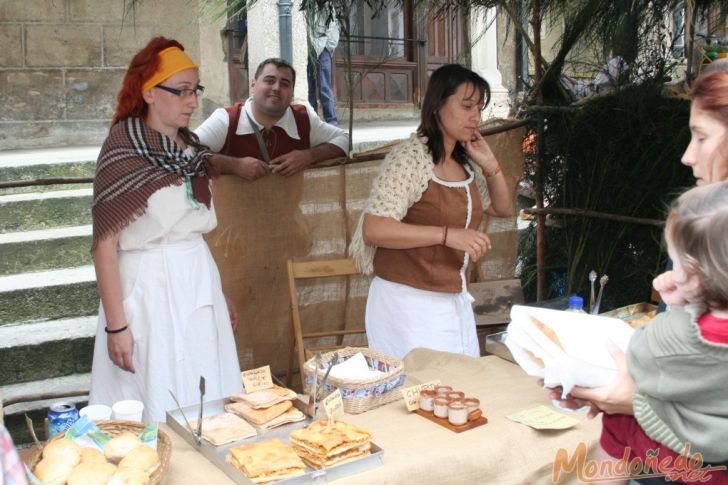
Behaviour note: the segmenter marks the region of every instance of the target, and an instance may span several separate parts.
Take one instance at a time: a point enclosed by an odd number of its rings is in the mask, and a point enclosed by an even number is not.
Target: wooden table
[[[579,442],[585,442],[591,450],[598,442],[601,420],[584,420],[584,415],[574,414],[582,422],[570,429],[561,431],[540,431],[509,421],[505,416],[549,402],[545,392],[518,367],[495,356],[476,359],[458,355],[415,348],[404,360],[409,385],[436,379],[481,400],[481,406],[489,421],[486,425],[457,434],[406,410],[400,401],[357,415],[347,415],[345,419],[372,432],[376,444],[384,449],[384,466],[348,477],[336,483],[370,485],[399,484],[550,484],[554,458],[559,448],[567,450],[570,457]],[[172,440],[173,450],[169,471],[163,483],[171,485],[230,484],[230,480],[168,427],[162,426]],[[568,476],[559,483],[576,483],[576,477]]]

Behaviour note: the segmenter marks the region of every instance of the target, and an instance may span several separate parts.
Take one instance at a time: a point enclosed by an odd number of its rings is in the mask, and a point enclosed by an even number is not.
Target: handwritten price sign
[[[440,384],[440,380],[435,380],[402,389],[401,391],[407,410],[411,412],[419,408],[419,401],[420,391],[426,389],[434,389],[435,386]]]
[[[344,413],[344,407],[341,393],[339,389],[336,389],[330,394],[325,398],[323,399],[322,403],[324,407],[327,416],[330,421],[343,417]]]
[[[266,365],[267,366],[252,369],[242,372],[242,377],[246,393],[249,393],[261,390],[272,388],[273,384],[271,375],[270,366]]]

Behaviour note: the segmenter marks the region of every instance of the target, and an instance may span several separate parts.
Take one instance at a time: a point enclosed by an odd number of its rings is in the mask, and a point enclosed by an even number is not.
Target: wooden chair
[[[291,331],[289,335],[289,355],[286,382],[287,386],[291,387],[295,351],[298,350],[298,362],[302,385],[304,381],[304,374],[303,370],[305,362],[318,351],[329,351],[344,347],[339,345],[320,347],[305,347],[304,340],[309,339],[331,336],[341,337],[354,334],[366,334],[365,328],[308,332],[304,331],[300,315],[296,282],[298,280],[315,278],[357,275],[361,273],[352,258],[347,259],[327,260],[300,262],[288,261],[288,277],[290,300],[290,319]]]

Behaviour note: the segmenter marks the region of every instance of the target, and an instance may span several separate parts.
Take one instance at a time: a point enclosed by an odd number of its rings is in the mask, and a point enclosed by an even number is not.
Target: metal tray
[[[236,483],[242,485],[251,485],[255,483],[247,478],[242,472],[225,460],[230,448],[259,441],[276,438],[289,444],[289,435],[293,430],[305,427],[313,421],[310,417],[303,421],[289,424],[269,430],[261,430],[256,428],[258,432],[258,436],[216,447],[203,438],[199,446],[194,436],[187,428],[184,419],[179,410],[175,409],[166,412],[166,423],[179,435],[195,448]],[[306,474],[274,482],[278,484],[303,484],[324,483],[380,466],[383,462],[383,450],[372,442],[371,447],[371,454],[353,461],[318,470],[312,468],[306,465]],[[224,412],[224,405],[228,403],[229,399],[220,399],[204,403],[203,418]],[[190,419],[197,419],[199,411],[199,404],[181,408],[185,415]]]
[[[641,318],[649,312],[657,309],[657,306],[653,304],[643,302],[622,307],[606,312],[599,314],[602,316],[612,317],[627,321]]]
[[[505,344],[505,339],[507,336],[507,331],[494,333],[486,336],[485,343],[485,350],[488,354],[492,354],[510,362],[515,363],[515,360],[507,346]]]

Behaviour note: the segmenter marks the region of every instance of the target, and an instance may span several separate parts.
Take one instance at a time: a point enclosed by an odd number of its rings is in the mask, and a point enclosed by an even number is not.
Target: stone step
[[[91,224],[92,187],[80,189],[0,195],[0,233],[36,230],[67,226],[84,225]]]
[[[35,433],[40,440],[45,440],[43,425],[48,409],[52,403],[60,401],[74,403],[78,410],[87,403],[91,379],[90,373],[86,372],[28,382],[20,384],[13,384],[5,386],[0,386],[0,391],[5,401],[23,396],[53,393],[62,396],[70,393],[75,395],[68,397],[62,397],[30,402],[21,402],[9,406],[4,409],[5,417],[5,425],[11,434],[16,445],[21,447],[32,443],[32,439],[25,422],[26,415],[32,420]]]
[[[31,167],[40,165],[59,164],[71,164],[80,162],[95,161],[97,158],[100,150],[100,146],[79,146],[75,147],[61,147],[41,149],[9,150],[0,151],[0,169],[11,167]]]
[[[72,317],[93,315],[97,312],[99,300],[96,284],[94,268],[91,264],[80,267],[4,276],[0,276],[0,326],[17,322],[49,320]]]
[[[92,240],[92,225],[84,225],[43,230],[0,234],[0,276],[53,269],[82,266],[92,264],[92,257],[90,251]]]
[[[36,322],[26,322],[0,326],[0,386],[15,384],[43,379],[60,377],[79,372],[86,372],[90,370],[93,351],[93,344],[97,323],[97,315],[92,316]]]
[[[51,178],[74,177],[93,177],[95,170],[95,162],[101,147],[73,147],[33,150],[16,150],[0,151],[0,181],[18,181]],[[0,195],[15,193],[42,192],[64,190],[71,190],[89,186],[91,184],[59,184],[61,185],[38,186],[0,189]]]
[[[0,182],[21,181],[55,178],[86,178],[93,177],[95,173],[95,161],[78,162],[55,164],[35,165],[27,167],[0,167]],[[70,190],[91,187],[91,182],[83,183],[27,186],[0,189],[0,195],[20,193],[43,192],[65,190]]]

